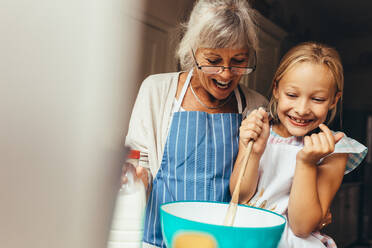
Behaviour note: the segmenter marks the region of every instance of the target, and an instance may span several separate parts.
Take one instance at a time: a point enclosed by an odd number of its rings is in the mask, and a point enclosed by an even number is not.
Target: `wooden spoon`
[[[238,202],[239,201],[240,187],[241,181],[245,171],[246,167],[252,148],[254,141],[250,140],[246,148],[245,155],[242,166],[240,169],[237,182],[230,202],[225,217],[223,225],[228,226],[232,226],[234,222],[236,214]]]

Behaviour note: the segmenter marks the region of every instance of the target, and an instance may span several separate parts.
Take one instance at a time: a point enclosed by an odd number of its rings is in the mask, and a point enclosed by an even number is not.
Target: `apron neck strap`
[[[235,96],[237,100],[238,106],[238,113],[241,114],[243,110],[242,109],[242,102],[239,89],[239,84],[234,90]]]
[[[178,111],[180,110],[182,102],[183,102],[183,99],[186,93],[189,83],[190,83],[193,72],[193,68],[189,71],[188,75],[184,84],[178,100],[177,102],[176,100],[176,103],[175,110]]]

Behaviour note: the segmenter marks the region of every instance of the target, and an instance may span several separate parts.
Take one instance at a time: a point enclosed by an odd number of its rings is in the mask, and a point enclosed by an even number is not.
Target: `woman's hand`
[[[260,155],[264,152],[266,145],[267,140],[269,136],[269,122],[268,113],[261,106],[260,108],[252,111],[242,122],[240,129],[239,128],[240,134],[240,138],[239,142],[245,146],[247,146],[250,140],[254,140],[254,144],[252,148],[252,153]]]
[[[344,134],[342,133],[338,133],[334,135],[328,127],[324,124],[320,124],[319,127],[322,131],[322,132],[315,134],[310,135],[312,136],[304,136],[304,145],[303,149],[298,152],[296,157],[297,161],[301,162],[305,164],[316,165],[319,160],[330,154],[334,151],[335,145],[342,138]]]
[[[329,224],[332,223],[332,215],[329,209],[328,210],[325,216],[321,221],[316,230],[320,230]]]
[[[128,173],[132,173],[137,179],[141,179],[145,187],[146,191],[148,191],[149,181],[150,181],[149,174],[148,170],[146,168],[139,166],[135,167],[135,166],[129,163],[125,163],[122,169],[121,183],[123,184],[127,182],[128,180],[127,175]]]
[[[148,191],[149,184],[150,178],[149,180],[150,175],[149,171],[147,171],[149,170],[143,167],[139,166],[137,168],[136,166],[136,171],[137,177],[141,179],[145,187],[146,191]]]

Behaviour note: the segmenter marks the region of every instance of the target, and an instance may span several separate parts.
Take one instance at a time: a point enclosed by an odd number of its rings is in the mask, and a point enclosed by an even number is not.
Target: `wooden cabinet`
[[[257,52],[257,66],[256,71],[242,79],[243,84],[257,91],[263,95],[269,98],[270,92],[270,88],[273,76],[280,60],[282,43],[287,34],[284,30],[260,14],[258,13],[257,17],[259,46],[259,50]]]
[[[333,238],[338,246],[339,247],[346,247],[351,244],[358,240],[358,226],[360,193],[361,185],[360,183],[345,183],[347,184],[342,184],[333,201],[331,207],[332,219],[332,223],[329,225],[322,231]]]
[[[193,1],[187,0],[166,0],[162,1],[145,1],[146,5],[144,13],[141,15],[137,15],[136,18],[141,22],[142,36],[140,41],[142,49],[139,55],[143,64],[139,69],[139,74],[143,75],[143,79],[152,74],[177,71],[177,62],[175,58],[175,51],[177,43],[175,40],[174,33],[184,16],[187,16],[193,4]],[[138,82],[138,88],[142,82],[142,81]]]

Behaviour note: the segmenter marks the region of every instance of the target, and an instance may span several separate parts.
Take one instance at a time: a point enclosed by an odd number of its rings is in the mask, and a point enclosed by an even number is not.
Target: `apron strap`
[[[240,86],[237,86],[234,90],[235,96],[237,100],[238,106],[238,113],[241,114],[242,112],[242,103],[239,89],[237,88]]]
[[[181,107],[181,105],[183,101],[183,99],[186,93],[189,83],[190,83],[193,71],[193,67],[189,72],[183,87],[178,100],[176,102],[175,108],[173,108],[177,111],[179,111]]]
[[[189,72],[185,82],[184,84],[178,100],[177,99],[175,107],[174,109],[177,111],[179,111],[188,87],[190,83],[193,72],[193,67]],[[238,113],[241,114],[243,110],[242,109],[242,103],[240,93],[238,86],[234,89],[234,93],[237,100],[238,106]]]

